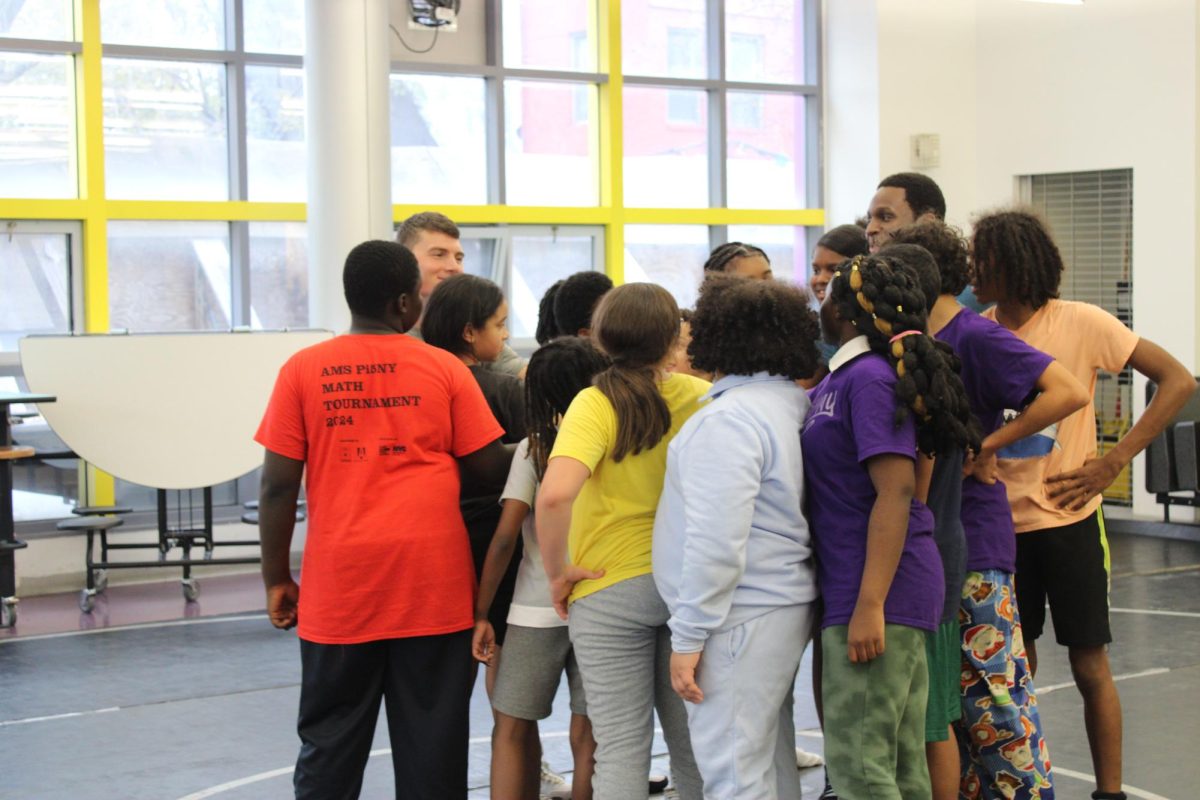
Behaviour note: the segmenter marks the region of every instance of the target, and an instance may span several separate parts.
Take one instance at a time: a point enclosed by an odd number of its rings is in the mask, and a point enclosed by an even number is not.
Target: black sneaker
[[[666,776],[651,774],[648,779],[649,794],[654,795],[662,793],[667,788],[669,781]]]
[[[838,796],[829,782],[827,781],[825,784],[824,788],[818,797],[818,800],[838,800]]]

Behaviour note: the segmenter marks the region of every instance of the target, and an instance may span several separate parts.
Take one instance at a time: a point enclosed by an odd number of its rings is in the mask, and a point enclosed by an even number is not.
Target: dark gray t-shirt
[[[956,621],[966,570],[966,550],[965,535],[961,519],[962,472],[964,459],[962,450],[949,455],[939,455],[935,461],[926,505],[933,513],[935,524],[933,537],[942,561],[946,591],[941,620],[943,624]]]

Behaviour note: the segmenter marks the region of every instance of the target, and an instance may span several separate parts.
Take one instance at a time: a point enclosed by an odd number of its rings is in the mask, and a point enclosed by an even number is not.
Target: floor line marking
[[[1096,779],[1093,775],[1068,769],[1052,764],[1051,771],[1052,776],[1061,775],[1094,784]],[[1170,800],[1164,796],[1123,783],[1122,790],[1127,795],[1145,800]]]
[[[109,713],[120,711],[121,707],[109,707],[99,709],[33,717],[13,720],[0,721],[0,727],[14,726],[39,722],[57,720]]]
[[[1169,673],[1171,668],[1152,668],[1138,672],[1115,676],[1113,678],[1114,682]],[[1061,683],[1040,687],[1035,686],[1036,695],[1041,696],[1063,688],[1073,687],[1076,685],[1074,681],[1069,681]]]
[[[1115,579],[1131,577],[1148,577],[1182,573],[1200,570],[1200,563],[1195,564],[1181,565],[1171,567],[1167,567],[1151,570],[1115,573],[1111,576]]]
[[[1120,608],[1114,607],[1110,609],[1110,613],[1137,614],[1166,616],[1175,617],[1200,618],[1200,612],[1191,612],[1149,609]]]
[[[142,630],[204,624],[213,624],[225,622],[237,622],[269,619],[266,614],[210,617],[149,623],[135,624],[47,634],[23,636],[8,636],[0,639],[0,645],[22,642],[37,641],[87,635],[105,634],[119,631]]]

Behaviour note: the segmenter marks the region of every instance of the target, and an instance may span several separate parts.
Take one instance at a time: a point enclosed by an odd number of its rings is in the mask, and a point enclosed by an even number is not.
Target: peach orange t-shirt
[[[452,633],[473,625],[474,572],[465,526],[459,508],[459,469],[455,459],[477,450],[504,435],[473,376],[455,356],[404,335],[343,335],[296,353],[282,368],[255,440],[274,453],[304,462],[309,519],[300,580],[298,636],[325,645]]]
[[[1094,404],[1090,404],[1059,422],[998,452],[1000,477],[1006,485],[1016,533],[1065,526],[1088,517],[1101,505],[1101,497],[1095,497],[1080,511],[1060,510],[1048,494],[1044,478],[1078,468],[1097,454],[1096,418]],[[1108,311],[1087,303],[1052,299],[1014,332],[1021,340],[1055,358],[1094,396],[1099,369],[1116,374],[1126,365],[1140,338]],[[994,307],[983,314],[990,319],[996,319]],[[1006,419],[1020,410],[1015,409],[1005,413]]]

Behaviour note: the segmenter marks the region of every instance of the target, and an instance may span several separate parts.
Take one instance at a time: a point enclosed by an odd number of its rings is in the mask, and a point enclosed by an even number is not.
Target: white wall
[[[962,0],[878,0],[878,35],[880,176],[913,170],[910,160],[910,136],[929,132],[940,136],[941,161],[938,167],[921,170],[939,183],[947,200],[947,222],[965,227],[976,204],[977,128],[976,112],[978,100],[975,44],[977,24],[975,3]],[[871,193],[860,201],[864,213]],[[1007,3],[1012,0],[990,0]]]
[[[878,176],[909,168],[908,143],[912,133],[940,134],[942,165],[928,171],[947,195],[950,222],[964,225],[976,212],[1013,202],[1017,175],[1132,167],[1134,178],[1134,328],[1140,334],[1159,343],[1193,370],[1200,368],[1200,330],[1195,320],[1200,301],[1200,283],[1197,279],[1200,145],[1197,141],[1197,110],[1200,106],[1200,27],[1195,0],[1087,0],[1083,5],[1057,5],[1008,0],[853,0],[853,12],[830,0],[827,5],[827,181],[831,224],[844,221],[847,192],[860,197],[853,213],[862,213],[871,190],[862,186],[865,167],[878,158]],[[878,151],[870,152],[871,110],[864,107],[857,126],[843,115],[855,112],[853,93],[840,97],[840,86],[877,80]],[[846,42],[844,13],[854,14],[874,32]],[[1161,512],[1147,493],[1136,492],[1135,512],[1157,516]],[[1135,412],[1141,411],[1144,382],[1139,380],[1134,389]],[[858,163],[851,163],[842,150],[859,147]],[[1135,488],[1144,485],[1140,458],[1136,461]],[[855,129],[846,144],[836,141],[848,125]],[[877,58],[861,50],[873,37]]]

